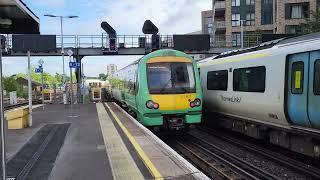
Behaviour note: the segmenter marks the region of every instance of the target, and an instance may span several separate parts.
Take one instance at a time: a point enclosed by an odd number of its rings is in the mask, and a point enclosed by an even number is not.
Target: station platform
[[[68,106],[62,105],[47,105],[42,108],[35,108],[33,114],[33,126],[22,130],[8,130],[6,146],[7,148],[7,177],[31,179],[70,180],[93,179],[209,179],[205,175],[174,151],[148,130],[114,103],[98,103],[96,104],[74,105],[72,109]]]

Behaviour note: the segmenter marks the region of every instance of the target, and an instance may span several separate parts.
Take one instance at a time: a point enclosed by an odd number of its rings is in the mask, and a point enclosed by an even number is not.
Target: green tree
[[[58,84],[62,84],[63,82],[63,78],[62,74],[56,73],[55,76],[55,78]]]
[[[99,75],[99,79],[102,80],[106,81],[105,80],[107,79],[108,75],[101,73]]]
[[[303,34],[307,34],[311,33],[320,32],[320,11],[316,12],[317,11],[312,11],[311,13],[311,17],[306,19],[306,23],[301,24],[300,29],[301,27],[301,31],[299,31]]]
[[[17,89],[18,85],[16,80],[15,77],[11,76],[9,77],[4,77],[4,83],[3,81],[4,89],[8,92],[17,91]]]

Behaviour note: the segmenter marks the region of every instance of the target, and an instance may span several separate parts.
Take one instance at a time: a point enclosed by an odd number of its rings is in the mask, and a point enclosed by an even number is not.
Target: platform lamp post
[[[61,52],[63,64],[63,73],[62,78],[63,86],[65,87],[65,78],[66,80],[65,75],[66,75],[65,72],[65,68],[64,53],[64,49],[63,32],[63,19],[66,18],[72,19],[73,18],[78,18],[78,16],[59,16],[50,14],[46,14],[43,16],[54,18],[60,18],[60,22],[61,38]],[[63,96],[66,97],[66,92],[64,88],[63,93],[64,91]],[[65,104],[67,103],[65,102],[64,102]]]

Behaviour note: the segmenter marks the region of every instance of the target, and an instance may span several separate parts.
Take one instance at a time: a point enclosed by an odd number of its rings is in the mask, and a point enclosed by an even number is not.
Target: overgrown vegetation
[[[300,28],[300,32],[303,34],[306,34],[320,32],[320,11],[316,12],[318,11],[312,11],[311,14],[310,18],[308,18],[306,19],[306,23],[301,24]]]

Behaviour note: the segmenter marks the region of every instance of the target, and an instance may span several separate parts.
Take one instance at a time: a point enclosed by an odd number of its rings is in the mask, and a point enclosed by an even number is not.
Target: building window
[[[320,95],[320,60],[318,60],[315,62],[314,73],[314,94],[316,95]]]
[[[246,26],[254,26],[255,24],[255,14],[253,13],[250,13],[246,14],[246,20],[245,23],[246,21]]]
[[[212,32],[212,27],[213,29],[212,23],[213,23],[212,21],[212,17],[205,17],[204,22],[205,20],[205,29],[204,33],[211,34]]]
[[[286,19],[297,19],[308,18],[309,16],[309,3],[294,3],[296,4],[289,3],[291,4],[286,4],[285,8]]]
[[[232,0],[232,6],[240,6],[240,0]]]
[[[226,91],[228,86],[228,70],[222,70],[220,71],[212,71],[207,73],[207,89],[210,90],[219,90]]]
[[[262,12],[261,21],[261,23],[262,25],[273,24],[273,16],[272,12]]]
[[[272,4],[273,2],[273,0],[262,0],[262,4]]]
[[[256,0],[246,0],[246,5],[254,5],[255,1]]]
[[[248,92],[258,92],[262,93],[265,92],[266,69],[264,66],[258,66],[260,67],[255,67],[245,68],[235,69],[233,75],[233,90],[235,91]]]
[[[238,26],[240,26],[240,14],[232,14],[232,25],[233,27]]]
[[[232,44],[234,47],[239,46],[241,46],[241,34],[239,33],[232,33]]]
[[[288,34],[301,34],[301,32],[302,34],[301,29],[299,25],[287,25],[285,28],[285,33]]]
[[[292,64],[292,68],[291,83],[291,88],[292,94],[301,94],[303,93],[304,77],[304,62],[300,61],[301,62],[296,62]]]

